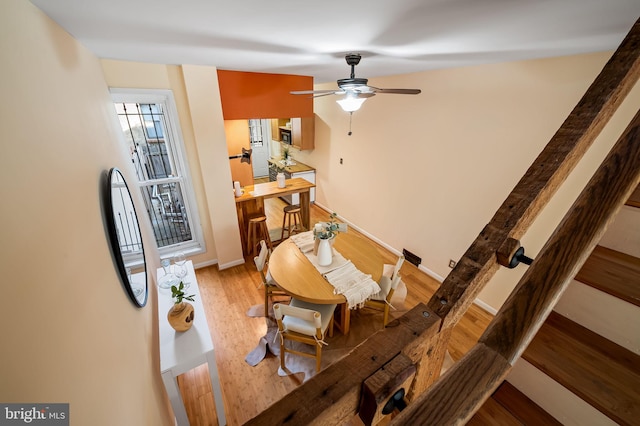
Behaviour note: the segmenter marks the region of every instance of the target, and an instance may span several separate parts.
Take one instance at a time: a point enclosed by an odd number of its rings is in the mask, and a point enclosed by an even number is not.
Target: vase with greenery
[[[337,214],[336,212],[330,214],[328,222],[320,222],[315,225],[313,230],[314,240],[314,247],[313,252],[317,257],[318,265],[323,266],[327,266],[331,264],[333,256],[333,251],[332,247],[336,235],[343,230],[343,225],[336,222]]]
[[[341,232],[342,227],[336,220],[338,214],[334,212],[330,214],[328,222],[318,222],[314,227],[313,231],[314,239],[330,239],[334,237],[337,233]]]
[[[174,304],[168,313],[167,317],[170,325],[177,331],[185,331],[191,328],[193,324],[194,314],[194,309],[192,305],[183,300],[194,301],[195,294],[190,295],[186,295],[184,291],[185,289],[184,283],[181,281],[178,286],[174,285],[171,286],[172,298]]]

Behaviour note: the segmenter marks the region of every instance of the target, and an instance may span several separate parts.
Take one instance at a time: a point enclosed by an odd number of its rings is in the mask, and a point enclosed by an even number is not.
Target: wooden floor
[[[253,318],[246,315],[248,308],[263,302],[263,290],[258,288],[260,279],[251,258],[247,258],[245,264],[221,271],[215,266],[200,269],[196,271],[205,310],[216,352],[216,359],[222,388],[227,425],[241,425],[300,385],[295,378],[278,376],[279,359],[269,356],[253,368],[243,360],[266,332],[265,318]],[[191,425],[216,425],[217,421],[206,364],[179,377],[178,379]],[[474,304],[454,331],[449,348],[452,359],[457,360],[473,346],[490,321],[492,316]],[[426,302],[439,286],[438,282],[421,271],[413,265],[405,262],[401,270],[402,279],[407,287],[406,307],[410,308],[421,302]],[[285,203],[278,199],[267,199],[265,203],[269,229],[278,235],[282,220],[282,209]],[[328,214],[319,207],[311,206],[311,223],[328,219]],[[398,258],[386,249],[378,246],[385,263],[393,264]]]

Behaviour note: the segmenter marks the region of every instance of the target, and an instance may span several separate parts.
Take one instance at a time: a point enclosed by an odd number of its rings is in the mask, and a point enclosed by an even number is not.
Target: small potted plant
[[[184,283],[181,281],[178,286],[174,285],[171,286],[172,298],[174,304],[168,313],[167,317],[170,325],[177,331],[185,331],[191,328],[193,324],[194,314],[194,309],[192,305],[183,301],[185,300],[194,301],[195,294],[186,295],[184,291]]]
[[[282,161],[285,166],[290,165],[291,165],[292,158],[291,157],[290,148],[287,146],[286,145],[283,149],[282,154]]]

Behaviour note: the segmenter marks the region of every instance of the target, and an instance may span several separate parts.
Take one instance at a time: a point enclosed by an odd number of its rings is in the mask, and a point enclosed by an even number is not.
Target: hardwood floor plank
[[[265,318],[254,318],[247,316],[247,311],[251,306],[263,303],[263,290],[259,288],[260,278],[251,257],[247,257],[245,264],[219,271],[216,265],[199,269],[196,273],[213,342],[216,349],[216,359],[224,400],[227,425],[241,425],[296,388],[300,383],[296,376],[278,377],[279,358],[268,356],[253,368],[243,360],[266,332]],[[180,376],[179,382],[189,417],[193,425],[216,425],[217,421],[213,399],[208,383],[208,370],[199,368]],[[490,314],[474,305],[456,328],[449,348],[453,359],[458,359],[473,346],[492,318]],[[409,309],[421,302],[426,303],[438,287],[440,283],[406,261],[400,271],[407,290],[404,309]],[[267,199],[265,205],[269,228],[281,226],[284,201],[277,199]],[[328,219],[328,213],[313,205],[311,211],[311,223]],[[380,246],[374,243],[379,249],[384,262],[391,264],[395,263],[397,256]],[[404,310],[391,310],[391,318],[403,315]],[[350,228],[348,232],[357,232]]]

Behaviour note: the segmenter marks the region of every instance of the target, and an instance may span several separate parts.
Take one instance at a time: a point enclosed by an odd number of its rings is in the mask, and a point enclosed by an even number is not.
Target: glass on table
[[[188,275],[188,271],[186,265],[187,258],[183,252],[178,252],[173,256],[174,266],[174,272],[180,283]],[[183,282],[185,291],[189,287],[189,283]]]
[[[161,260],[161,265],[164,271],[164,276],[158,279],[159,283],[158,284],[160,288],[165,289],[169,289],[172,285],[176,285],[179,281],[177,279],[176,275],[174,275],[171,269],[171,263],[170,259],[166,258]]]
[[[178,252],[173,255],[173,260],[175,265],[182,266],[186,264],[187,259],[184,253],[185,252]]]

